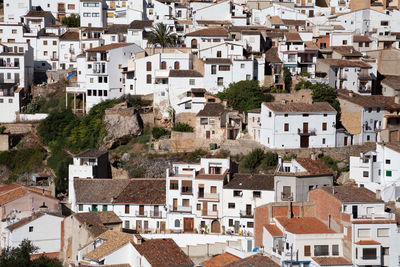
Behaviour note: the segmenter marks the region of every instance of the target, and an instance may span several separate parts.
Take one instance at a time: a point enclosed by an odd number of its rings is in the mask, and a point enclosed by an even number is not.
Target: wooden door
[[[178,200],[174,198],[173,201],[173,210],[176,211],[177,210],[177,206]]]
[[[206,131],[206,139],[210,139],[210,131]]]
[[[193,232],[194,226],[194,219],[192,218],[184,218],[184,232]]]
[[[203,204],[202,210],[202,214],[203,216],[207,216],[208,212],[208,204],[209,203],[205,202]]]
[[[252,213],[252,208],[251,210],[252,205],[248,205],[250,204],[246,205],[246,215],[251,215]]]
[[[308,123],[306,122],[304,123],[303,124],[303,133],[308,133]]]
[[[166,227],[166,223],[164,222],[160,222],[160,230],[161,232],[165,232]]]
[[[139,215],[144,215],[144,205],[140,205],[139,208]]]
[[[346,135],[344,138],[344,146],[347,146],[348,142],[348,138]]]
[[[214,233],[220,233],[220,222],[218,220],[214,220],[211,224],[211,232]]]
[[[300,147],[303,148],[308,148],[309,146],[309,136],[301,136],[300,139]]]
[[[154,216],[157,217],[159,216],[159,206],[154,206]]]

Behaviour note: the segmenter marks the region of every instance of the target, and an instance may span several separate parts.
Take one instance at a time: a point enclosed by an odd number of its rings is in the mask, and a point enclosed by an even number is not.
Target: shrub
[[[135,167],[133,168],[129,171],[129,173],[130,177],[135,178],[144,178],[146,173],[146,169],[142,167]]]
[[[286,154],[283,158],[284,161],[291,161],[292,159],[296,159],[297,157],[298,156],[294,153],[288,153],[290,154]]]
[[[158,139],[163,136],[168,135],[169,135],[169,131],[166,129],[162,127],[153,127],[152,131],[152,135],[154,139]]]
[[[255,148],[257,149],[253,149],[248,155],[244,157],[243,162],[243,167],[247,169],[252,171],[256,169],[264,158],[264,151],[261,149],[259,148]]]
[[[286,67],[284,67],[283,72],[283,79],[285,86],[285,90],[290,92],[292,84],[292,76],[290,70]]]
[[[194,129],[189,124],[185,123],[175,123],[172,129],[173,131],[182,132],[193,132]]]
[[[302,80],[296,84],[295,89],[297,91],[303,89],[310,89],[312,87],[312,83],[309,81]]]
[[[272,152],[269,151],[264,154],[264,157],[261,163],[262,168],[265,170],[269,170],[275,167],[278,163],[278,154],[273,152]]]
[[[310,78],[311,76],[312,75],[308,72],[302,72],[301,71],[300,76]]]
[[[198,161],[203,157],[208,154],[207,153],[205,150],[200,149],[196,149],[195,151],[191,153],[191,161]]]
[[[69,27],[80,27],[80,16],[78,15],[73,14],[69,16],[62,19],[61,23]]]
[[[128,107],[135,107],[137,108],[142,106],[142,100],[140,96],[132,95],[125,95],[124,98],[128,105]]]

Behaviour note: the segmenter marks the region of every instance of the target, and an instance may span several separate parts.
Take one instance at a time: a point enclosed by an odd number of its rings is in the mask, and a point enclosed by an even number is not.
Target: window
[[[367,171],[363,171],[363,177],[368,177],[369,176],[369,172]]]
[[[339,256],[339,245],[332,245],[332,256]]]
[[[190,206],[190,202],[189,199],[182,199],[182,206],[185,207],[189,207]]]
[[[102,96],[103,94],[103,90],[99,90],[98,92],[98,96]]]
[[[150,62],[146,62],[146,71],[151,71],[152,69],[152,63]]]
[[[229,219],[229,227],[233,227],[234,226],[233,221],[233,219]]]
[[[392,175],[392,171],[388,171],[390,170],[386,171],[386,175],[387,177],[391,177]]]
[[[342,43],[343,45],[347,45],[347,40],[343,40]]]
[[[370,260],[378,258],[377,257],[376,248],[363,248],[363,254],[362,259],[366,260]]]
[[[253,198],[260,198],[261,196],[261,191],[253,191]]]
[[[221,51],[217,51],[217,56],[218,58],[222,57],[222,52]]]
[[[303,113],[305,114],[302,114],[303,117],[309,117],[309,114]]]
[[[92,211],[93,211],[97,212],[98,210],[98,208],[96,204],[93,204],[92,207]]]
[[[387,256],[391,254],[389,254],[390,248],[388,247],[382,247],[382,255],[386,255]]]
[[[68,6],[67,6],[69,10],[75,10],[75,5],[73,4],[68,4]]]
[[[216,74],[216,70],[217,68],[216,67],[218,66],[214,65],[211,65],[211,74]]]
[[[326,144],[326,139],[324,138],[322,138],[322,144]]]
[[[314,256],[329,256],[329,246],[327,245],[315,245],[314,248]]]
[[[358,237],[361,238],[369,238],[371,236],[370,231],[370,229],[358,229]]]
[[[307,245],[305,246],[304,247],[304,256],[311,256],[311,246]]]
[[[217,204],[213,204],[212,210],[215,211],[217,211]]]
[[[284,125],[284,131],[287,132],[289,131],[289,125],[290,124],[286,123]]]
[[[240,66],[242,70],[243,69],[245,68],[245,64],[243,63],[242,62]]]
[[[246,80],[251,80],[251,75],[250,74],[246,74]]]
[[[191,48],[193,49],[197,49],[197,39],[192,39],[191,42]]]
[[[377,236],[380,237],[389,237],[389,228],[378,228],[377,231]]]
[[[13,103],[13,99],[9,99],[8,103],[9,101],[9,103]]]
[[[250,221],[248,221],[247,224],[247,228],[254,228],[254,222]]]
[[[179,70],[180,66],[179,62],[177,61],[175,62],[174,63],[174,68],[175,70]]]
[[[107,205],[103,205],[103,211],[107,211],[108,207]]]
[[[56,46],[57,45],[57,41],[53,41],[53,45]]]
[[[327,130],[327,123],[325,122],[323,123],[322,124],[322,130],[325,131]]]
[[[386,159],[386,164],[390,164],[391,163],[390,159]]]
[[[44,40],[43,43],[43,45],[47,45],[48,44],[47,40]]]
[[[195,79],[189,79],[189,85],[195,85]]]
[[[236,197],[241,197],[242,195],[242,191],[236,190],[233,191],[233,196]]]
[[[196,205],[197,210],[201,210],[201,204],[200,203]]]
[[[387,21],[381,21],[381,26],[388,26],[389,24],[389,22]]]
[[[16,29],[12,29],[12,34],[17,34],[17,30]]]
[[[0,103],[4,103],[4,99],[0,98]]]
[[[178,182],[177,180],[171,180],[170,183],[170,189],[173,190],[177,190],[179,189]]]
[[[230,209],[234,209],[235,207],[235,203],[228,203],[228,208]]]
[[[44,56],[48,56],[48,51],[44,51],[43,54]]]
[[[153,77],[149,74],[147,75],[146,76],[146,82],[147,84],[151,84],[152,78]]]
[[[78,210],[81,211],[83,211],[83,204],[79,204],[78,206]]]
[[[185,106],[185,110],[190,110],[192,106],[192,103],[188,102],[186,102],[184,108]]]
[[[176,219],[174,224],[176,228],[177,227],[180,227],[180,220],[178,219]]]
[[[125,205],[125,214],[129,214],[130,212],[130,206],[129,205]]]
[[[104,90],[103,93],[104,96],[106,97],[108,95],[107,90]]]
[[[218,77],[217,80],[217,85],[219,86],[223,86],[223,77]]]
[[[29,226],[29,232],[33,232],[33,226]]]
[[[92,90],[88,90],[88,96],[91,96],[92,94]]]
[[[230,71],[230,65],[220,65],[219,67],[219,71]]]

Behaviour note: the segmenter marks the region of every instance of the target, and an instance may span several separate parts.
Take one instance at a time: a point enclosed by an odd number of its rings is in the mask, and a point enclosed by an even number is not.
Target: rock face
[[[139,112],[134,108],[128,108],[126,103],[122,103],[116,105],[112,108],[106,110],[104,118],[105,127],[107,131],[107,135],[103,140],[102,148],[107,150],[117,147],[115,146],[123,145],[129,142],[132,138],[142,134],[143,127],[143,123],[140,116]]]

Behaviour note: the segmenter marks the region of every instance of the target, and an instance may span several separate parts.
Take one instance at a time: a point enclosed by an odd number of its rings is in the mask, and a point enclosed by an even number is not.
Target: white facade
[[[281,111],[277,112],[267,106],[269,104],[263,103],[261,107],[261,134],[260,143],[271,148],[289,148],[312,147],[335,147],[336,137],[336,111],[327,109],[318,111],[308,112],[304,108],[304,112],[287,112]],[[297,104],[295,103],[288,103],[286,104],[273,104],[276,105],[281,105],[285,110],[285,105],[289,107]],[[316,104],[299,104],[301,106],[311,106]]]

